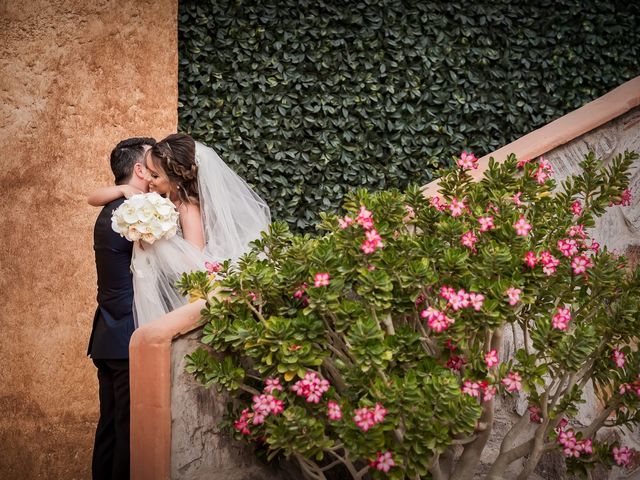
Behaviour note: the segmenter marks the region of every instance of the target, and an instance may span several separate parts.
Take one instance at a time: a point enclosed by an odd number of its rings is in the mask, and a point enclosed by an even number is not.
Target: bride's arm
[[[89,194],[87,198],[88,203],[93,206],[103,206],[114,200],[115,200],[123,196],[129,199],[132,195],[143,193],[143,192],[129,185],[125,184],[126,185],[116,185],[98,188]]]
[[[204,235],[201,216],[199,206],[192,204],[182,204],[179,209],[180,219],[184,239],[196,246],[201,250],[203,250],[205,245],[204,239]]]

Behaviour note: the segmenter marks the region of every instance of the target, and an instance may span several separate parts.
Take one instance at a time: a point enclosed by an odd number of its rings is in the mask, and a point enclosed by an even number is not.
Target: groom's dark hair
[[[115,184],[120,185],[126,183],[131,177],[133,170],[135,164],[141,162],[145,151],[144,146],[155,146],[156,140],[152,138],[142,137],[135,137],[120,141],[112,151],[110,157],[110,165],[115,178]]]

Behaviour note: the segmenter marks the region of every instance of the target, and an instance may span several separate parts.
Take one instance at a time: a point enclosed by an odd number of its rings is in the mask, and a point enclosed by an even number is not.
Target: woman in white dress
[[[188,302],[177,291],[174,285],[184,272],[205,269],[205,261],[220,262],[230,258],[233,262],[249,250],[249,243],[260,237],[260,232],[268,229],[270,221],[270,211],[265,202],[236,174],[223,162],[213,149],[194,141],[189,135],[173,134],[160,141],[147,152],[145,162],[149,177],[149,191],[154,191],[169,198],[174,204],[179,213],[178,234],[171,238],[157,241],[150,245],[141,241],[135,243],[132,259],[132,267],[134,291],[134,312],[137,326],[144,325]],[[101,188],[89,196],[89,203],[93,205],[103,205],[123,195],[128,197],[139,192],[122,186]]]

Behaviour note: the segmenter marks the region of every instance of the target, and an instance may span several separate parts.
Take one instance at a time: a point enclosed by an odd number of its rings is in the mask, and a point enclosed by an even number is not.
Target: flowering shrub
[[[640,274],[624,268],[624,259],[606,251],[588,237],[587,230],[610,203],[621,203],[627,198],[628,168],[637,156],[630,152],[615,159],[605,170],[592,154],[582,162],[583,174],[569,179],[556,192],[551,165],[544,161],[517,161],[512,155],[502,165],[491,161],[482,181],[473,182],[466,169],[476,167],[475,157],[465,152],[455,168],[441,178],[440,196],[425,199],[419,188],[373,194],[357,190],[346,199],[344,216],[324,215],[319,227],[328,233],[316,238],[292,235],[283,223],[275,223],[235,267],[228,263],[184,276],[179,286],[193,296],[207,299],[201,348],[187,357],[188,371],[204,384],[233,392],[233,430],[237,437],[263,446],[271,458],[279,454],[295,459],[307,478],[320,479],[340,463],[352,478],[472,478],[491,432],[496,396],[525,395],[529,411],[509,430],[487,478],[499,478],[510,463],[527,456],[520,478],[528,478],[544,452],[555,449],[564,453],[571,470],[584,472],[597,463],[627,465],[634,452],[625,446],[604,444],[595,437],[600,428],[635,423],[640,417],[640,355],[634,347],[640,327]],[[587,383],[592,382],[605,408],[592,423],[582,428],[568,426]],[[509,359],[503,350],[504,328],[520,332],[523,346]]]

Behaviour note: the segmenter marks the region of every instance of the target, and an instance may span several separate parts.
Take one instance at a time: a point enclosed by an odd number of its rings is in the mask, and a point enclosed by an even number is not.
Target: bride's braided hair
[[[186,203],[199,203],[199,196],[197,176],[198,172],[198,168],[195,161],[195,141],[189,135],[183,134],[172,134],[157,143],[151,148],[151,159],[156,167],[161,168],[167,176],[171,184],[177,187],[177,193],[180,200]]]

